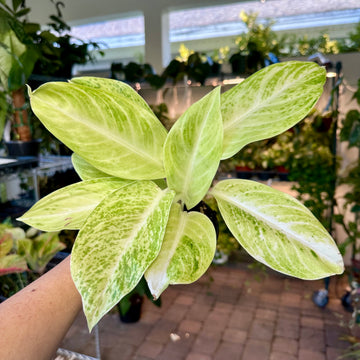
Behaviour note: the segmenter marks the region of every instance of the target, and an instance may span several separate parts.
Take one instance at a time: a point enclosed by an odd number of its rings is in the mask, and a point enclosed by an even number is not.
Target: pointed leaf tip
[[[189,210],[200,202],[207,192],[217,171],[222,151],[222,143],[223,137],[222,120],[220,110],[220,87],[218,87],[190,107],[183,114],[176,122],[170,131],[164,145],[164,165],[169,188],[175,190],[180,198],[186,205]]]
[[[221,111],[224,123],[224,147],[222,159],[226,159],[234,155],[246,145],[252,142],[272,137],[279,134],[292,127],[306,116],[316,103],[323,91],[323,86],[326,80],[326,70],[313,62],[295,61],[289,61],[276,64],[263,68],[242,82],[221,95]]]
[[[172,191],[162,190],[150,181],[137,181],[126,187],[113,192],[102,201],[90,215],[81,229],[77,238],[72,252],[71,263],[71,274],[77,288],[82,297],[84,310],[90,329],[114,306],[138,284],[145,271],[158,255],[165,231],[170,209],[174,196]]]
[[[214,257],[216,245],[216,233],[213,225],[209,218],[203,214],[195,211],[187,212],[182,212],[180,204],[174,204],[171,209],[163,243],[160,252],[158,256],[145,273],[145,277],[151,292],[157,299],[170,284],[188,284],[194,282],[202,276],[210,265]]]
[[[341,274],[344,270],[343,260],[334,241],[321,224],[307,208],[294,198],[269,186],[249,180],[225,180],[217,183],[212,192],[218,203],[220,211],[228,227],[239,242],[249,254],[259,261],[280,272],[303,279],[314,280],[337,274]]]

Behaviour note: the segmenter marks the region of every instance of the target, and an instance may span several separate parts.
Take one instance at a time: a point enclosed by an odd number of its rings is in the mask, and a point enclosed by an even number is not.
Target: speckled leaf
[[[175,203],[172,208],[170,214],[163,243],[159,255],[146,272],[145,275],[150,291],[156,300],[170,284],[188,284],[193,282],[200,278],[209,267],[214,257],[216,246],[216,233],[213,225],[207,216],[198,212],[183,212],[180,205]]]
[[[310,211],[294,198],[269,186],[249,180],[225,180],[217,183],[212,192],[218,203],[220,211],[227,225],[233,234],[248,253],[259,261],[280,272],[303,279],[317,279],[336,274],[341,274],[344,269],[342,258],[334,241],[328,233]]]
[[[112,176],[103,172],[102,172],[94,167],[82,158],[77,154],[73,153],[71,157],[72,163],[77,173],[82,180],[96,179],[97,178],[111,177]],[[167,188],[167,184],[165,179],[157,179],[152,181],[162,189],[166,189]]]
[[[27,224],[43,231],[57,231],[63,229],[80,229],[89,215],[102,200],[110,193],[120,188],[125,187],[135,182],[131,180],[123,180],[112,177],[110,178],[105,178],[82,181],[60,189],[39,200],[36,204],[21,217],[17,219]]]
[[[165,143],[164,152],[164,164],[169,188],[175,190],[179,199],[185,202],[188,209],[194,207],[204,196],[208,190],[215,175],[219,164],[222,150],[222,141],[223,135],[221,114],[220,113],[220,87],[218,87],[190,107],[176,122],[169,133]]]
[[[33,92],[29,91],[32,109],[48,130],[75,152],[100,171],[125,179],[154,179],[163,178],[165,174],[162,161],[163,145],[168,132],[152,113],[123,96],[98,89],[73,83],[50,82],[41,86]]]
[[[78,77],[71,79],[71,83],[77,84],[94,88],[107,92],[111,94],[118,94],[123,96],[150,112],[152,115],[152,111],[149,106],[146,102],[132,87],[125,83],[117,80],[104,78],[92,77]]]
[[[326,73],[325,69],[312,62],[305,62],[294,61],[275,64],[258,71],[244,81],[221,95],[221,111],[224,123],[224,147],[222,160],[232,156],[249,143],[278,135],[291,127],[304,118],[316,103],[322,93],[324,84],[326,80]]]
[[[76,172],[82,180],[87,180],[91,179],[107,177],[111,177],[111,175],[105,173],[97,169],[85,160],[82,157],[75,153],[73,153],[71,157],[72,163],[74,168]]]
[[[74,282],[82,297],[83,306],[90,331],[100,318],[107,312],[137,285],[146,270],[158,255],[162,243],[174,193],[168,190],[163,191],[150,181],[139,181],[112,193],[99,204],[89,217],[79,233],[72,252],[71,265],[71,271]]]

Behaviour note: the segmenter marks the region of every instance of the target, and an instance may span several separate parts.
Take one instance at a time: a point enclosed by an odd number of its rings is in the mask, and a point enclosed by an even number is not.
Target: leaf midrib
[[[105,127],[97,126],[92,120],[90,123],[92,131],[102,135],[106,134],[106,138],[108,138],[121,146],[123,146],[130,150],[133,153],[138,154],[145,159],[143,160],[149,159],[150,161],[158,166],[162,167],[162,161],[157,158],[151,157],[149,152],[143,151],[129,142],[124,139],[124,137],[118,137],[114,136],[114,133],[110,131],[109,127]],[[68,112],[60,108],[58,112],[71,119],[72,115]],[[89,122],[84,121],[82,117],[77,116],[77,121],[83,125],[87,125],[88,129]],[[41,101],[48,106],[51,107],[53,106],[49,101]],[[89,98],[84,89],[78,89],[85,94],[85,96]],[[48,92],[55,92],[51,88]],[[60,96],[57,93],[56,96]],[[92,102],[94,101],[90,98]],[[35,95],[36,89],[34,93]]]
[[[307,81],[307,77],[303,75],[301,75],[299,83],[297,81],[298,79],[294,80],[290,83],[292,84],[281,88],[281,91],[274,93],[264,101],[262,101],[260,106],[253,106],[248,110],[242,114],[238,117],[234,117],[232,121],[224,122],[224,132],[229,131],[233,128],[240,122],[241,122],[246,118],[251,116],[252,114],[260,109],[267,107],[268,105],[274,98],[287,91],[289,88],[304,82]],[[256,96],[256,100],[259,99],[259,96]],[[258,102],[254,100],[253,104],[256,102],[258,105]],[[264,80],[263,78],[262,81]]]
[[[176,237],[172,240],[172,244],[170,247],[169,252],[169,256],[167,256],[166,267],[166,272],[169,266],[181,240],[184,233],[184,231],[186,223],[186,214],[182,211],[180,209],[180,219],[176,232]],[[167,276],[167,271],[166,274]]]
[[[185,172],[182,195],[185,196],[188,194],[188,190],[190,187],[191,179],[193,178],[192,174],[194,173],[194,168],[196,164],[195,161],[197,157],[199,147],[200,147],[202,136],[203,133],[210,115],[215,104],[213,102],[210,110],[206,112],[206,116],[203,120],[200,127],[199,135],[198,135],[190,157],[188,162],[189,166],[186,167],[186,172]]]
[[[120,264],[120,260],[123,255],[128,252],[128,249],[132,247],[133,241],[130,241],[134,239],[141,229],[146,223],[149,214],[151,214],[158,205],[161,200],[165,195],[165,191],[159,190],[157,195],[153,200],[150,206],[146,210],[146,211],[142,213],[143,217],[142,221],[137,222],[136,226],[133,229],[124,242],[125,246],[123,251],[118,253],[117,262],[114,261],[115,266],[112,267],[112,271],[110,276],[108,276],[108,279],[112,279],[118,267],[119,262]],[[101,295],[103,295],[108,287],[109,281],[108,281],[105,286],[101,292]],[[120,301],[126,294],[122,294],[124,295],[118,300]],[[144,273],[146,270],[144,268]]]
[[[323,258],[329,261],[333,261],[327,256],[329,255],[323,253],[323,248],[328,246],[328,244],[321,243],[319,246],[318,243],[312,243],[306,240],[302,242],[297,234],[292,231],[288,229],[284,229],[284,228],[278,225],[278,222],[271,222],[269,218],[262,216],[259,212],[255,211],[248,207],[243,205],[232,197],[227,195],[225,192],[214,189],[213,188],[212,192],[215,196],[220,198],[228,203],[232,204],[236,207],[241,209],[257,219],[265,223],[272,228],[274,228],[279,231],[287,235],[293,239],[300,244],[304,244],[312,250],[316,252],[318,256]]]

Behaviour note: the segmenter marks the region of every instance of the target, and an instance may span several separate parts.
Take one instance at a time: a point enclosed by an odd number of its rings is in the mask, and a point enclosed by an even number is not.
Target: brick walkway
[[[141,320],[135,324],[125,324],[120,321],[118,315],[115,311],[105,316],[99,324],[102,360],[232,360],[336,360],[350,344],[339,338],[349,333],[348,328],[340,326],[341,319],[346,320],[350,317],[343,309],[339,299],[344,293],[344,279],[332,278],[330,285],[330,301],[325,310],[315,306],[311,299],[313,291],[323,287],[323,281],[303,281],[286,277],[268,270],[264,272],[251,270],[244,264],[233,267],[213,267],[196,283],[184,286],[170,286],[162,296],[162,307],[158,308],[147,300],[144,302]],[[88,333],[84,317],[81,313],[66,336],[61,347],[95,357],[95,346],[94,335]]]

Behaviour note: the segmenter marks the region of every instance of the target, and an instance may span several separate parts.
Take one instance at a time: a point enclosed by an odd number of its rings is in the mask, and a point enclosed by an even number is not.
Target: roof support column
[[[159,75],[171,60],[171,55],[169,33],[169,14],[167,10],[162,8],[157,8],[156,4],[148,0],[149,7],[144,8],[145,36],[145,61],[151,65]]]

